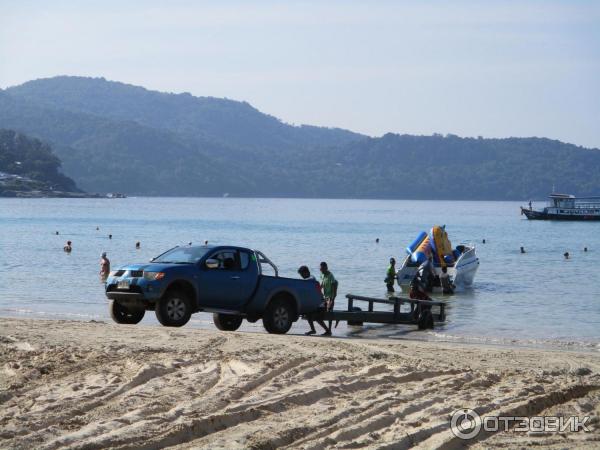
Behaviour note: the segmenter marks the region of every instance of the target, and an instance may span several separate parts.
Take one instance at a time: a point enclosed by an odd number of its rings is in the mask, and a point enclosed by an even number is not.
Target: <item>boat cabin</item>
[[[551,194],[549,197],[549,207],[560,208],[570,209],[575,207],[575,198],[573,195],[563,194]]]
[[[600,214],[600,197],[577,197],[567,194],[551,194],[549,197],[549,204],[546,210],[548,213],[555,214],[573,214],[596,215]]]

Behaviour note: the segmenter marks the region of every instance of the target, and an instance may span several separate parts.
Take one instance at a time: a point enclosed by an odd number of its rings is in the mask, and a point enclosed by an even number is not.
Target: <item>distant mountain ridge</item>
[[[417,136],[388,134],[376,139],[341,129],[290,125],[257,110],[245,102],[180,94],[169,94],[99,78],[69,77],[62,76],[32,81],[0,91],[0,127],[16,129],[49,142],[63,162],[64,172],[90,193],[115,191],[141,195],[215,196],[227,193],[236,196],[469,199],[523,199],[544,197],[555,183],[562,190],[582,195],[600,194],[600,151],[542,138],[472,139],[449,135]]]
[[[276,149],[284,146],[301,147],[319,145],[342,145],[365,136],[345,130],[308,126],[295,127],[284,123],[272,116],[260,112],[247,103],[211,97],[196,97],[186,93],[176,94],[151,91],[142,87],[108,81],[103,78],[63,77],[31,81],[5,90],[10,94],[50,107],[87,113],[116,120],[130,120],[149,127],[165,129],[190,138],[200,137],[229,146],[257,149]]]

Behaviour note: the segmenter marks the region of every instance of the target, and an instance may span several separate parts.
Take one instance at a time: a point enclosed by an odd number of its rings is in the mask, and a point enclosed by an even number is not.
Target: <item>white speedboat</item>
[[[408,290],[411,281],[414,277],[421,263],[431,256],[433,260],[433,265],[437,275],[441,275],[443,266],[447,267],[447,273],[457,287],[468,287],[472,285],[479,265],[479,258],[477,257],[475,244],[463,243],[452,249],[444,228],[435,226],[429,234],[422,232],[413,243],[406,248],[408,254],[397,272],[397,282],[403,289]]]

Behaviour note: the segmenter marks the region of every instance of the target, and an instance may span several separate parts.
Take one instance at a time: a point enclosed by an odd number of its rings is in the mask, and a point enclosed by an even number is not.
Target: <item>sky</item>
[[[490,137],[543,136],[588,147],[600,147],[600,2],[596,1],[309,1],[98,1],[0,1],[0,88],[4,88],[34,79],[62,75],[103,77],[162,91],[242,100],[288,123],[340,127],[374,136],[390,133],[429,135],[435,133]]]

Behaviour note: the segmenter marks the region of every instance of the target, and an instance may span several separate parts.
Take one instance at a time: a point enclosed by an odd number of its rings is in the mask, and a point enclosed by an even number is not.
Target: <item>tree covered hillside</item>
[[[545,198],[551,191],[554,185],[558,191],[583,195],[600,195],[600,150],[583,148],[553,140],[541,138],[509,138],[503,139],[461,138],[457,136],[417,136],[388,134],[380,138],[367,139],[345,147],[332,156],[330,164],[337,164],[333,186],[341,186],[340,192],[353,196],[424,199],[477,199],[520,200],[532,198]]]
[[[108,81],[103,78],[94,78],[59,76],[54,78],[35,80],[6,90],[9,94],[55,108],[83,112],[117,120],[132,121],[150,127],[169,130],[189,139],[202,138],[231,147],[244,148],[249,159],[258,154],[317,146],[334,146],[346,144],[364,136],[346,130],[309,126],[296,127],[282,122],[274,117],[260,112],[247,103],[211,97],[196,97],[189,94],[175,94],[151,91],[142,87]]]
[[[192,143],[169,131],[147,127],[133,121],[118,121],[90,114],[43,106],[0,91],[0,126],[15,129],[51,143],[56,153],[62,159],[65,172],[74,178],[79,186],[89,192],[123,192],[131,194],[160,195],[220,195],[224,192],[221,187],[220,174],[226,167],[211,155],[217,155],[224,150],[218,144],[198,140]],[[242,181],[238,179],[228,183],[229,187],[234,188]]]
[[[74,192],[78,191],[73,180],[59,172],[61,162],[52,152],[50,147],[36,139],[31,139],[24,135],[11,130],[0,129],[0,195],[13,195],[20,191],[29,191],[33,189],[44,191],[57,191]]]
[[[417,136],[388,134],[378,138],[371,138],[345,130],[307,126],[292,126],[261,112],[244,102],[182,94],[167,94],[100,78],[57,77],[32,81],[0,92],[0,127],[15,129],[48,142],[63,162],[64,171],[84,189],[93,192],[120,192],[139,195],[194,196],[218,196],[227,193],[234,196],[329,197],[423,199],[475,199],[520,200],[545,197],[554,186],[561,191],[578,195],[600,195],[600,151],[542,138],[513,138],[499,139],[465,138],[450,135]]]

